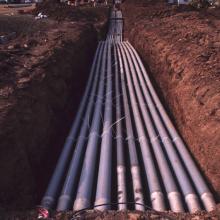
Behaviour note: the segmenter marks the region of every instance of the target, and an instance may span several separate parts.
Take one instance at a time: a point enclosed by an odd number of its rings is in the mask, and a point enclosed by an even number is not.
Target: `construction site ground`
[[[0,138],[1,142],[0,155],[0,219],[36,219],[36,211],[31,211],[40,201],[49,180],[83,93],[98,40],[103,39],[106,31],[109,8],[102,6],[96,8],[86,5],[76,9],[70,6],[66,6],[46,1],[43,5],[20,8],[6,8],[0,5],[0,36],[16,32],[15,36],[4,44],[0,44]],[[220,147],[220,17],[220,9],[204,9],[199,11],[187,6],[171,6],[159,1],[135,0],[127,0],[121,6],[125,23],[124,37],[132,43],[139,53],[144,61],[162,101],[205,177],[218,203],[220,202]],[[220,219],[220,209],[218,204],[216,211],[209,213],[203,212],[191,215],[187,214],[159,213],[150,210],[145,213],[133,212],[85,212],[75,215],[71,212],[65,213],[53,213],[53,219],[157,219],[165,218],[176,219]],[[35,16],[41,12],[49,17],[35,20]]]

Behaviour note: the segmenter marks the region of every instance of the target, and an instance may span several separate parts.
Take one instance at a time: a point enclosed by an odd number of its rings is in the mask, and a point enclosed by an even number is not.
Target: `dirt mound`
[[[19,208],[32,207],[39,199],[45,188],[60,150],[69,125],[76,109],[72,107],[70,112],[67,111],[73,106],[77,106],[80,100],[87,77],[91,60],[97,43],[96,32],[91,26],[81,25],[73,25],[62,23],[62,28],[56,27],[49,30],[45,33],[38,33],[30,38],[17,39],[4,46],[0,53],[0,67],[1,71],[0,80],[0,129],[1,146],[0,161],[0,174],[5,177],[0,184],[0,202],[1,206],[9,208]],[[86,47],[89,43],[91,47]],[[80,73],[80,77],[76,74]],[[50,152],[53,152],[52,157]]]
[[[163,2],[160,2],[128,0],[123,6],[123,10],[125,18],[125,34],[140,53],[143,59],[149,66],[149,71],[157,89],[160,94],[164,104],[170,112],[170,114],[202,171],[206,177],[216,197],[217,201],[220,201],[220,176],[219,172],[220,164],[219,160],[220,154],[220,52],[220,9],[211,9],[199,11],[186,6],[180,8],[175,6],[171,6]]]
[[[61,20],[85,21],[96,22],[96,21],[104,19],[105,16],[108,9],[109,8],[96,8],[88,6],[84,6],[78,7],[71,6],[64,3],[60,3],[59,1],[47,0],[40,3],[36,4],[36,8],[33,12],[36,16],[38,13],[42,13],[52,18],[60,21]]]

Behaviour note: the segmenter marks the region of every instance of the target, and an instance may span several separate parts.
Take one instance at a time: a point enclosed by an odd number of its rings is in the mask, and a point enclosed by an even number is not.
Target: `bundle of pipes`
[[[107,40],[108,40],[113,43],[121,42],[123,37],[123,21],[122,12],[120,10],[114,9],[116,10],[112,10],[110,18],[109,27],[108,35],[107,36]]]
[[[101,210],[109,210],[113,208],[112,203],[117,203],[117,209],[121,210],[132,209],[144,211],[147,206],[159,211],[171,210],[175,212],[195,212],[201,210],[203,206],[208,212],[215,208],[215,201],[193,159],[173,125],[159,99],[139,56],[129,42],[122,42],[122,23],[110,22],[110,28],[107,40],[99,43],[95,56],[87,86],[75,120],[68,136],[47,190],[41,204],[44,208],[49,209],[55,208],[60,211],[72,209],[77,210],[88,208],[95,208]],[[122,17],[121,12],[113,10],[112,17]],[[119,34],[121,39],[115,38],[115,33]],[[110,41],[109,36],[114,36]],[[131,202],[134,206],[128,206]]]
[[[116,46],[121,67],[121,76],[126,75],[126,81],[128,85],[128,92],[130,95],[131,110],[132,110],[144,163],[149,189],[152,196],[159,192],[162,198],[161,186],[163,185],[165,189],[171,210],[177,212],[184,212],[184,205],[186,204],[190,212],[195,212],[202,209],[199,198],[207,211],[212,211],[215,207],[215,201],[190,154],[177,132],[165,111],[151,83],[148,75],[137,53],[131,45],[127,42],[123,42],[116,45]],[[155,157],[158,168],[158,176],[156,177],[149,171],[153,171],[155,175],[150,159]],[[159,210],[156,206],[162,200],[161,197],[157,204],[152,203],[153,208]],[[153,157],[149,150],[148,154],[144,152],[149,148],[151,148],[154,155]],[[160,184],[159,183],[158,178],[160,174],[162,180]],[[151,198],[155,203],[157,200]],[[147,135],[145,132],[145,127],[147,131]]]

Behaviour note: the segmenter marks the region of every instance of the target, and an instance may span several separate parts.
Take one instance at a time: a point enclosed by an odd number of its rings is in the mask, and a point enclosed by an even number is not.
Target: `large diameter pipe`
[[[101,85],[99,88],[98,95],[97,95],[99,98],[96,103],[94,115],[92,122],[87,148],[85,156],[82,170],[80,178],[79,185],[76,198],[73,209],[76,210],[80,210],[85,208],[89,208],[91,205],[91,196],[93,187],[95,171],[97,154],[98,150],[98,142],[100,134],[101,121],[102,109],[104,92],[104,88],[106,72],[106,59],[108,47],[108,43],[105,42],[104,51],[104,53],[102,59],[101,77],[100,81]]]
[[[75,149],[73,153],[72,160],[71,160],[68,172],[66,176],[65,182],[64,182],[61,194],[58,201],[57,210],[59,211],[63,211],[68,210],[71,206],[73,201],[73,195],[76,187],[77,181],[77,177],[79,173],[80,165],[82,161],[83,158],[82,158],[85,151],[85,144],[87,139],[88,127],[88,122],[87,117],[88,119],[91,117],[95,99],[95,94],[98,84],[99,75],[100,71],[101,58],[103,54],[103,43],[101,43],[100,42],[101,46],[98,56],[97,67],[95,71],[95,77],[93,83],[93,87],[90,94],[90,98],[88,103],[87,106],[85,116],[86,114],[86,118],[85,118],[81,127],[79,135],[77,140]]]
[[[174,142],[177,149],[179,153],[190,176],[194,183],[202,201],[204,206],[207,211],[211,211],[215,209],[216,205],[215,201],[205,181],[200,172],[193,159],[184,143],[182,139],[175,128],[164,108],[157,95],[155,91],[148,75],[140,59],[140,58],[134,48],[129,44],[130,48],[132,49],[134,53],[142,71],[145,79],[145,81],[152,96],[154,101],[157,108],[160,113],[162,119],[168,130],[173,142]]]
[[[111,199],[111,189],[112,183],[111,185],[112,179],[111,171],[112,163],[112,109],[112,94],[113,90],[112,85],[112,72],[111,49],[111,44],[108,44],[108,51],[107,58],[108,56],[107,65],[107,85],[105,97],[105,102],[104,117],[102,137],[100,159],[98,173],[98,178],[96,194],[95,206],[97,206],[96,210],[97,209],[102,211],[110,209],[112,207],[109,205],[101,205],[110,203]]]
[[[172,174],[170,168],[160,144],[160,141],[157,134],[155,130],[147,108],[146,108],[144,99],[143,95],[141,91],[140,85],[137,79],[137,71],[140,71],[139,67],[132,52],[126,43],[122,43],[123,46],[128,58],[128,63],[130,64],[131,74],[132,79],[130,79],[131,84],[133,82],[133,93],[136,93],[136,96],[138,100],[138,103],[135,99],[135,101],[139,106],[144,120],[143,121],[147,129],[150,140],[149,141],[152,145],[159,169],[167,194],[171,210],[175,212],[184,212],[183,204],[181,198],[181,196],[179,192]],[[148,158],[144,157],[144,161]],[[135,92],[134,92],[134,88],[135,88]]]
[[[165,206],[164,197],[162,192],[154,163],[154,160],[152,155],[151,152],[147,137],[143,126],[143,122],[142,122],[140,113],[138,108],[133,86],[131,81],[131,74],[134,74],[134,70],[132,65],[129,66],[128,63],[131,62],[128,55],[123,46],[122,42],[119,46],[123,59],[125,68],[125,74],[127,79],[129,95],[130,95],[131,105],[135,122],[137,130],[138,135],[138,139],[140,144],[142,154],[147,178],[150,192],[150,196],[153,209],[154,209],[158,211],[165,211]],[[135,87],[137,86],[139,85],[135,85]]]
[[[45,208],[50,209],[54,207],[56,199],[60,189],[62,180],[63,180],[68,164],[72,150],[74,141],[76,140],[76,138],[83,114],[87,103],[89,99],[89,96],[92,85],[97,59],[100,49],[101,44],[99,43],[98,47],[96,51],[93,63],[88,81],[86,88],[76,116],[71,128],[71,129],[65,141],[65,143],[61,154],[56,165],[54,172],[51,178],[48,186],[43,198],[42,197],[41,206]]]
[[[153,102],[143,78],[143,76],[141,72],[137,72],[143,91],[145,99],[146,102],[150,111],[156,127],[158,131],[168,157],[176,176],[180,186],[185,198],[186,203],[190,212],[195,212],[201,210],[200,205],[196,194],[195,193],[191,183],[184,168],[180,159],[177,154],[168,134],[162,122]]]
[[[138,161],[136,147],[134,134],[129,107],[127,94],[126,89],[126,85],[125,81],[123,64],[121,54],[122,53],[118,52],[118,56],[120,68],[121,81],[122,87],[123,101],[124,105],[125,119],[127,135],[126,139],[128,143],[129,156],[130,162],[133,188],[134,199],[137,204],[135,204],[135,209],[137,210],[144,211],[144,202],[142,186],[141,180],[139,163]],[[116,50],[119,51],[119,49]]]
[[[122,118],[123,120],[122,114],[121,97],[120,99],[121,94],[120,90],[119,71],[118,65],[119,65],[116,52],[116,48],[114,44],[114,50],[115,80],[115,86],[116,106],[116,138],[115,136],[116,142],[117,162],[117,185],[118,205],[118,209],[121,210],[126,210],[127,208],[126,201],[127,203],[126,183],[126,170],[124,154],[124,139],[122,129]]]

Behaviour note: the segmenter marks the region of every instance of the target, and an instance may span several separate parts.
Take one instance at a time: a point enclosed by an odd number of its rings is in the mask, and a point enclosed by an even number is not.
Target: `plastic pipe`
[[[90,99],[87,106],[86,113],[85,112],[86,117],[84,120],[82,125],[80,131],[75,147],[72,158],[69,168],[62,190],[61,194],[58,201],[57,210],[59,211],[63,211],[68,210],[71,206],[73,201],[73,196],[76,186],[77,180],[77,176],[79,172],[80,164],[83,158],[82,157],[85,151],[85,143],[87,139],[88,127],[88,122],[87,118],[91,118],[92,112],[94,105],[96,88],[97,88],[100,70],[101,58],[103,54],[103,43],[100,43],[101,46],[100,51],[98,55],[98,59],[97,64],[94,81],[93,84],[94,84],[92,90],[91,89]]]
[[[104,205],[100,206],[101,204],[105,204],[110,203],[111,199],[111,189],[112,183],[111,185],[112,177],[111,173],[112,163],[112,109],[112,76],[112,72],[111,49],[111,44],[108,44],[107,65],[107,84],[105,96],[105,104],[104,115],[103,128],[101,145],[100,162],[99,161],[98,177],[96,195],[95,205],[97,206],[96,209],[103,211],[111,208],[112,207],[108,205]]]
[[[132,181],[133,185],[133,189],[134,199],[137,203],[144,204],[144,200],[142,192],[143,192],[142,187],[140,172],[140,169],[137,156],[135,140],[131,119],[129,107],[127,94],[126,90],[126,86],[124,75],[124,71],[121,54],[117,46],[119,64],[120,68],[120,72],[122,88],[123,99],[125,116],[126,128],[127,133],[127,137],[126,139],[128,143],[129,157],[130,161]],[[145,210],[143,206],[138,204],[135,204],[135,209],[138,210],[144,211]]]
[[[115,139],[116,139],[117,160],[117,183],[118,205],[118,209],[121,210],[126,210],[128,205],[124,204],[127,202],[126,183],[126,169],[124,155],[124,139],[122,129],[122,110],[120,94],[120,87],[119,74],[119,70],[118,65],[119,65],[115,46],[114,44],[114,48],[115,74],[115,86],[116,106],[116,135]]]
[[[41,206],[45,208],[50,209],[54,207],[56,200],[58,194],[61,186],[61,183],[64,178],[65,174],[73,147],[73,144],[76,139],[76,138],[83,114],[84,111],[86,106],[89,99],[90,91],[93,84],[94,73],[95,71],[97,59],[100,49],[100,42],[96,51],[93,63],[88,81],[85,91],[76,116],[71,128],[71,129],[65,141],[65,143],[61,154],[56,165],[54,172],[51,178],[48,186],[43,198],[42,197]]]
[[[108,43],[106,41],[104,44],[104,51],[102,59],[101,77],[100,82],[100,86],[98,92],[98,97],[95,108],[94,116],[92,122],[90,133],[88,141],[87,148],[85,156],[82,170],[80,178],[79,185],[76,198],[73,209],[76,210],[80,210],[85,208],[89,208],[91,205],[91,196],[93,187],[95,170],[96,165],[96,161],[98,149],[98,142],[100,134],[101,121],[102,109],[104,94],[104,90],[106,71],[106,60],[107,52],[108,46],[107,48]]]
[[[134,73],[131,73],[134,71],[133,67],[128,65],[129,60],[126,59],[128,59],[128,55],[126,52],[122,42],[119,47],[122,54],[123,59],[125,67],[125,74],[127,79],[129,95],[130,95],[131,105],[135,122],[138,135],[138,138],[140,145],[143,158],[145,169],[146,174],[150,191],[150,196],[152,204],[153,209],[154,209],[158,211],[165,211],[165,207],[164,198],[160,185],[153,159],[151,152],[150,147],[148,143],[148,139],[145,133],[139,110],[137,105],[137,101],[134,94],[134,89],[132,84],[130,75]]]
[[[133,87],[135,87],[136,96],[138,100],[138,106],[140,107],[142,114],[144,120],[143,121],[147,129],[150,140],[149,141],[151,144],[153,148],[154,152],[160,172],[167,194],[171,210],[175,212],[184,212],[183,204],[181,199],[181,195],[179,192],[172,174],[165,156],[160,144],[160,141],[157,134],[155,130],[147,108],[146,108],[144,99],[143,95],[141,91],[140,85],[137,79],[137,71],[140,71],[139,67],[132,52],[126,43],[123,43],[124,47],[127,54],[130,67],[132,73],[132,77],[131,82],[133,82]],[[144,159],[148,159],[146,158],[144,157]]]

